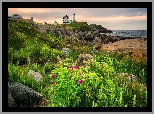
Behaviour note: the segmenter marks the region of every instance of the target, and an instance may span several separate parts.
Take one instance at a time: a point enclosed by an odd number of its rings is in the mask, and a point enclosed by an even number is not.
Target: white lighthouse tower
[[[75,12],[73,15],[73,21],[75,21]]]

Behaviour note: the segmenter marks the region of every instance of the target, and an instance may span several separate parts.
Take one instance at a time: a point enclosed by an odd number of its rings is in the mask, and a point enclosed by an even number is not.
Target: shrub
[[[121,82],[118,80],[113,80],[117,77],[112,77],[115,72],[112,66],[108,65],[107,63],[103,62],[103,67],[101,66],[101,62],[96,61],[95,57],[91,64],[87,62],[86,68],[85,66],[84,66],[77,68],[58,67],[51,72],[57,78],[52,79],[53,89],[53,95],[51,99],[50,99],[52,103],[51,106],[66,107],[70,106],[77,107],[106,107],[121,107],[128,106],[126,107],[138,106],[141,104],[138,98],[141,94],[134,93],[134,89],[125,88],[130,84],[127,81],[125,85],[121,85]],[[143,98],[145,103],[146,99],[146,96],[144,95],[146,94],[142,95],[142,100]],[[146,92],[146,88],[144,88],[143,91]]]

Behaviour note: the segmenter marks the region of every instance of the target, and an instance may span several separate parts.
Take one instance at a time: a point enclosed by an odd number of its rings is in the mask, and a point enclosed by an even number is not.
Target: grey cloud
[[[130,16],[128,17],[133,16],[141,16],[147,14],[147,10],[146,9],[142,9],[138,10],[140,9],[136,9],[133,11],[128,12],[130,13],[125,13],[124,16]],[[131,8],[131,10],[132,10],[132,9]]]
[[[26,13],[24,12],[20,14],[23,15],[27,17],[32,17],[37,18],[41,20],[43,19],[44,20],[54,20],[58,18],[60,19],[61,17],[61,20],[63,16],[67,15],[72,18],[74,13],[76,12],[72,11],[72,10],[67,12],[66,8],[64,12],[64,10],[60,11],[56,11],[52,12],[54,11],[48,12],[44,12],[40,13],[42,12],[38,13]]]
[[[85,9],[81,10],[85,12],[87,16],[99,16],[97,17],[102,16],[106,17],[113,16],[121,16],[119,15],[129,16],[142,15],[146,13],[147,11],[147,9],[145,8],[83,8]],[[82,12],[81,13],[82,15]]]

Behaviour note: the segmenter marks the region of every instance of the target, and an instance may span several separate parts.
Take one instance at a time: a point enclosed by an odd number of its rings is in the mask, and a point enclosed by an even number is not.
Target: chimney
[[[33,22],[33,17],[31,17],[31,21]]]

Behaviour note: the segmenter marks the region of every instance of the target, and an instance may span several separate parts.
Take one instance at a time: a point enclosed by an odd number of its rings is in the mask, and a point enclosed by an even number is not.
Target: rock
[[[94,47],[95,49],[99,49],[100,48],[102,44],[102,40],[98,37],[95,37],[93,41]]]
[[[63,52],[67,57],[70,52],[71,52],[69,48],[62,48],[61,52]]]
[[[61,32],[59,31],[57,31],[57,37],[63,38],[61,37],[63,37]]]
[[[95,37],[93,41],[93,43],[102,43],[102,41],[99,37]]]
[[[81,31],[79,31],[78,34],[80,37],[83,36],[83,32]]]
[[[49,101],[46,99],[42,99],[34,106],[32,107],[45,107],[49,105]]]
[[[53,31],[51,30],[49,31],[51,35],[56,36],[56,33]]]
[[[93,48],[92,53],[99,53],[98,50],[97,51],[94,45]]]
[[[75,37],[75,35],[73,34],[70,36],[70,40],[71,42],[74,41]]]
[[[73,31],[69,30],[67,30],[66,33],[67,36],[71,36],[73,33]]]
[[[91,35],[92,32],[90,31],[89,30],[88,35]]]
[[[93,33],[95,37],[99,37],[96,35],[99,35],[99,31],[97,30],[95,31],[93,32],[95,33]]]
[[[94,35],[92,31],[90,38],[91,36],[91,39],[94,39]]]
[[[82,39],[81,39],[77,41],[79,42],[77,43],[79,43],[83,45],[87,44],[86,43],[86,41]]]
[[[17,82],[12,82],[14,83],[11,83],[8,89],[9,93],[11,93],[11,95],[16,103],[17,103],[18,106],[26,106],[30,107],[35,103],[39,102],[41,100],[42,96],[42,95],[37,92],[31,88],[30,88],[27,86]],[[9,96],[11,99],[10,95]]]
[[[114,33],[110,30],[107,30],[108,33]]]
[[[11,95],[10,91],[9,93],[8,91],[8,107],[18,107],[16,103]]]
[[[117,73],[118,78],[124,78],[125,77],[128,81],[129,82],[139,82],[139,78],[136,76],[132,74],[124,73]]]
[[[80,54],[77,61],[77,66],[82,66],[83,65],[89,60],[93,59],[93,56],[89,54]]]
[[[30,69],[28,73],[28,76],[33,76],[35,81],[38,81],[43,80],[43,76],[38,72],[36,72]]]
[[[37,25],[37,29],[42,33],[45,33],[47,30],[48,29],[47,26],[45,26]]]

